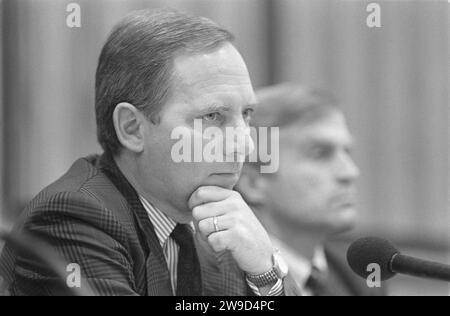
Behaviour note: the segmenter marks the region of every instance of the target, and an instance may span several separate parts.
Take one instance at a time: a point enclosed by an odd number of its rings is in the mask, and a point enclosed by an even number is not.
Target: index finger
[[[232,195],[234,191],[226,189],[216,186],[204,186],[196,189],[192,194],[189,199],[188,204],[190,210],[197,206],[208,203],[222,201],[226,199]]]

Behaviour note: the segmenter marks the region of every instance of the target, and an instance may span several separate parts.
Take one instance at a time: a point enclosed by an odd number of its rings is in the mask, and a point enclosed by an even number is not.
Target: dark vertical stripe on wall
[[[23,205],[24,201],[15,198],[22,189],[20,181],[20,175],[23,166],[20,163],[20,158],[24,155],[23,148],[29,134],[29,128],[32,123],[27,115],[31,105],[28,95],[27,87],[30,87],[29,76],[30,66],[28,62],[28,58],[36,48],[26,50],[26,44],[29,40],[27,30],[29,26],[30,14],[28,7],[29,3],[26,1],[4,0],[4,17],[3,22],[4,34],[4,99],[5,131],[4,135],[5,169],[5,203],[7,208],[4,213],[7,220],[17,216]],[[27,152],[26,160],[33,160],[33,153]]]
[[[12,135],[10,128],[12,111],[9,101],[12,95],[12,79],[13,74],[9,75],[9,73],[13,67],[12,62],[9,58],[12,54],[14,44],[12,31],[17,4],[17,2],[10,0],[4,0],[2,3],[2,38],[2,49],[3,57],[2,55],[3,66],[2,70],[3,104],[3,114],[5,119],[2,126],[3,128],[2,132],[3,144],[2,150],[3,158],[2,164],[3,168],[4,181],[1,182],[4,186],[2,191],[3,197],[3,202],[2,206],[5,208],[2,212],[3,219],[7,219],[12,215],[10,209],[12,202],[10,199],[13,191],[11,178],[14,176],[13,167],[11,164],[11,148],[9,148],[8,143],[11,143],[10,139]]]
[[[267,42],[267,56],[269,61],[272,61],[267,64],[267,75],[268,81],[265,85],[272,85],[276,83],[276,49],[279,48],[276,34],[277,32],[277,22],[278,16],[277,12],[278,6],[276,3],[276,0],[266,0],[265,2],[267,23],[266,25]]]
[[[5,81],[3,69],[4,69],[3,51],[4,47],[3,43],[4,21],[4,17],[3,12],[4,8],[4,4],[3,0],[0,0],[0,224],[3,219],[3,213],[5,208],[4,199],[5,192],[4,191],[4,171],[5,167],[4,162],[4,137],[5,133],[4,122],[4,107],[3,90],[3,86]]]

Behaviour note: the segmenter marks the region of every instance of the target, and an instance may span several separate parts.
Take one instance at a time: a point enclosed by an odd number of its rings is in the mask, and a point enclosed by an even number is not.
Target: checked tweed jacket
[[[111,156],[105,154],[78,159],[62,177],[39,193],[28,205],[23,212],[13,232],[15,236],[30,236],[54,252],[61,262],[78,264],[81,270],[81,290],[85,289],[91,291],[86,293],[100,295],[148,295],[171,296],[172,292],[167,265],[160,245],[156,236],[151,222],[136,193],[120,171]],[[75,292],[67,285],[66,280],[56,274],[51,267],[37,259],[26,251],[20,251],[10,243],[6,243],[0,259],[0,272],[10,295],[71,295]],[[252,294],[246,283],[244,274],[237,266],[228,252],[214,253],[200,238],[196,237],[196,247],[202,271],[202,295],[239,296]],[[288,277],[285,281],[285,293],[293,295],[299,294]],[[64,271],[67,267],[57,267]]]

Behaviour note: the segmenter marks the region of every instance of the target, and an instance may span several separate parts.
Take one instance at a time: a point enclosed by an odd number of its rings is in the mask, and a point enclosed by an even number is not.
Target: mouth
[[[356,202],[352,201],[350,201],[346,202],[339,203],[336,205],[340,208],[354,208],[356,206]]]
[[[208,185],[215,185],[226,188],[230,189],[234,187],[239,180],[241,173],[243,165],[242,163],[222,163],[224,164],[217,165],[215,169],[211,171],[208,177],[204,182]]]
[[[242,164],[234,164],[230,166],[227,166],[220,171],[212,173],[211,175],[228,176],[235,175],[239,176],[241,172],[242,168]]]
[[[233,178],[239,178],[240,174],[240,172],[224,172],[222,173],[215,173],[211,174],[212,177],[216,177]]]
[[[347,193],[349,194],[344,194],[336,196],[333,200],[333,204],[340,208],[351,208],[356,206],[356,199],[355,194],[351,193]]]
[[[237,171],[229,171],[217,172],[211,174],[213,175],[229,175],[240,174],[240,170],[235,170]]]
[[[229,189],[232,189],[236,184],[239,180],[240,174],[239,172],[222,172],[220,173],[214,173],[209,176],[205,181],[204,185],[210,185],[217,186]]]

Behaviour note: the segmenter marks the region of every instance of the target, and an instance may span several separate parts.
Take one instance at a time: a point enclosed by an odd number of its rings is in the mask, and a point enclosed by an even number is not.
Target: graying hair
[[[168,9],[146,10],[132,12],[116,25],[109,36],[100,54],[96,73],[95,96],[95,106],[98,141],[105,151],[114,155],[118,153],[121,146],[115,131],[112,117],[115,107],[122,102],[128,102],[145,113],[154,124],[158,123],[159,119],[157,114],[167,99],[170,93],[174,57],[179,52],[193,54],[213,50],[228,42],[232,42],[234,38],[232,34],[207,18],[193,16]]]

